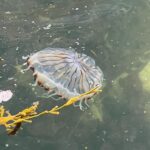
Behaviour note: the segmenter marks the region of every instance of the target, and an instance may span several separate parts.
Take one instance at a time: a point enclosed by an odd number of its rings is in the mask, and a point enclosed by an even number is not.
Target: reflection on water
[[[75,48],[78,52],[83,52],[93,57],[104,73],[105,79],[105,86],[102,93],[87,111],[82,112],[76,108],[71,107],[64,110],[58,117],[54,116],[44,116],[35,120],[32,124],[23,126],[23,130],[13,137],[9,137],[5,134],[4,129],[0,129],[0,150],[11,149],[16,150],[20,149],[24,150],[34,148],[38,150],[45,149],[78,150],[82,149],[97,150],[138,150],[136,149],[148,150],[150,146],[149,144],[150,134],[150,104],[149,82],[150,82],[148,74],[149,70],[150,50],[149,51],[150,43],[150,19],[149,15],[150,11],[150,2],[147,0],[139,1],[141,0],[91,0],[81,1],[61,0],[57,1],[39,0],[30,0],[25,1],[21,0],[0,0],[0,57],[4,59],[2,62],[0,58],[0,88],[4,90],[9,88],[15,95],[11,101],[4,104],[10,111],[15,113],[28,106],[34,101],[38,100],[42,101],[42,108],[46,108],[49,105],[53,106],[59,103],[51,100],[41,98],[38,96],[44,92],[41,88],[30,86],[33,82],[31,72],[27,72],[23,75],[20,71],[20,64],[24,63],[23,57],[46,47],[61,47],[66,48],[71,47]]]

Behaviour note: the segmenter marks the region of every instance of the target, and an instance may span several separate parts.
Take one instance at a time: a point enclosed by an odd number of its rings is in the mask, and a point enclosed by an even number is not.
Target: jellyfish
[[[52,96],[56,95],[60,97],[60,99],[65,99],[67,100],[71,98],[79,95],[88,91],[97,86],[98,86],[102,87],[103,83],[103,73],[101,69],[95,64],[95,60],[92,58],[82,53],[77,53],[74,49],[52,48],[46,48],[42,50],[35,53],[28,57],[27,62],[28,68],[29,68],[33,71],[33,75],[36,83],[41,86],[46,90],[47,90],[49,95]],[[82,111],[83,108],[83,101],[86,106],[88,106],[87,100],[92,98],[94,94],[93,92],[92,94],[85,96],[80,100],[78,104],[74,104],[75,106],[79,106]]]

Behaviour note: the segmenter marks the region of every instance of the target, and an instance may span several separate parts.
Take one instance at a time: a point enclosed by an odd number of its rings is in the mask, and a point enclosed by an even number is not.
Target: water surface
[[[34,120],[32,124],[24,124],[23,129],[18,132],[16,136],[7,136],[3,128],[0,129],[0,149],[3,150],[9,149],[14,150],[29,150],[27,149],[45,150],[49,149],[56,150],[120,150],[149,150],[150,146],[149,142],[150,136],[150,80],[148,74],[150,67],[146,67],[150,60],[150,15],[150,2],[146,0],[83,0],[85,1],[61,0],[55,1],[49,0],[25,0],[0,0],[0,56],[5,60],[0,63],[0,89],[9,89],[13,91],[14,95],[13,99],[4,104],[13,114],[30,105],[35,101],[39,100],[41,103],[41,109],[56,105],[56,101],[40,98],[40,95],[45,91],[38,87],[34,90],[31,84],[34,83],[31,71],[29,71],[24,74],[20,73],[20,65],[24,63],[23,57],[47,47],[74,48],[77,52],[82,52],[94,58],[99,67],[103,70],[105,79],[105,85],[102,94],[99,95],[89,109],[83,112],[76,108],[70,107],[63,110],[59,116],[44,116]]]

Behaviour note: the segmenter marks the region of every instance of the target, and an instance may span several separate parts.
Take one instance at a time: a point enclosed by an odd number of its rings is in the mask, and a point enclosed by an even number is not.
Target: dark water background
[[[7,136],[5,132],[4,128],[0,128],[0,150],[28,150],[32,149],[41,150],[118,150],[150,150],[150,144],[150,81],[149,76],[141,77],[140,73],[149,62],[150,58],[150,0],[81,0],[54,0],[0,0],[0,56],[5,60],[0,63],[0,90],[11,89],[15,96],[8,102],[3,105],[11,112],[15,113],[26,107],[31,105],[35,101],[39,100],[41,103],[41,110],[50,106],[56,105],[56,102],[41,98],[39,92],[36,95],[36,90],[44,92],[40,87],[35,89],[29,84],[33,83],[33,78],[30,70],[23,75],[20,71],[20,65],[24,63],[23,57],[47,47],[58,47],[65,48],[72,47],[79,52],[82,52],[94,58],[103,71],[105,79],[105,86],[102,93],[95,100],[89,109],[83,112],[76,108],[70,107],[63,110],[59,116],[43,116],[34,120],[32,124],[24,124],[23,129],[19,131],[16,136]],[[142,78],[146,78],[147,82],[143,82]],[[150,67],[145,71],[149,73]]]

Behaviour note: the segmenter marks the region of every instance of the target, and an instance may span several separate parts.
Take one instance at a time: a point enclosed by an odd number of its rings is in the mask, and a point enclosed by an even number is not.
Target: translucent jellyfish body
[[[61,96],[61,98],[69,99],[75,96],[77,96],[90,90],[96,86],[102,86],[103,78],[103,74],[101,70],[98,66],[95,65],[95,60],[90,57],[84,54],[78,53],[75,50],[71,49],[51,48],[47,48],[33,54],[27,59],[27,63],[29,67],[35,73],[33,73],[36,83],[45,88],[49,93],[50,94],[55,94]],[[80,101],[79,105],[82,110],[82,101],[85,100],[85,101],[93,96],[93,94],[86,96]]]

